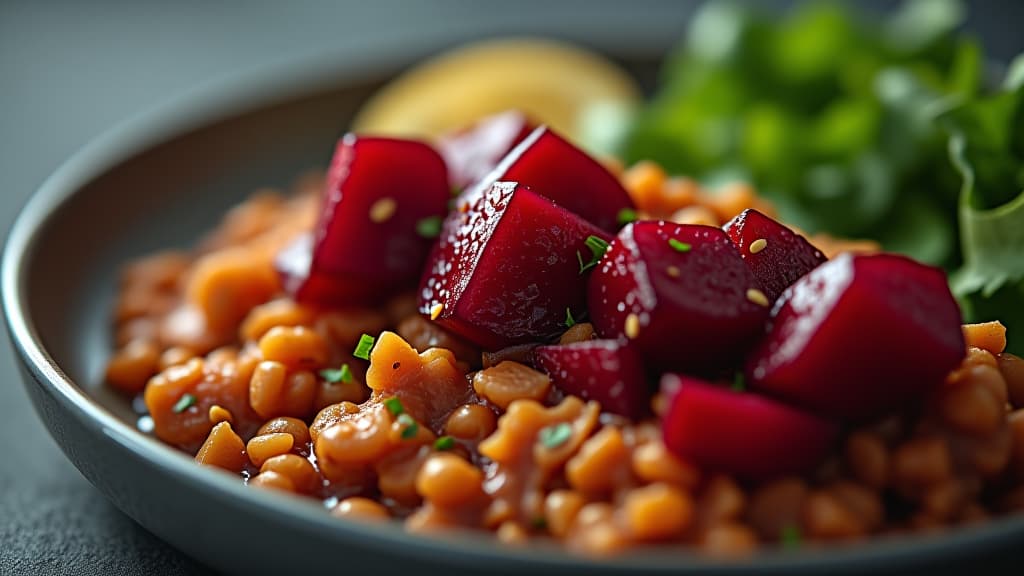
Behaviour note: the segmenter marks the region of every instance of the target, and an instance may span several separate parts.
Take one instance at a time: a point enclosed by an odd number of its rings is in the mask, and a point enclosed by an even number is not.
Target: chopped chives
[[[417,435],[419,427],[418,423],[407,413],[403,413],[398,416],[397,421],[404,427],[401,433],[401,439],[409,439],[413,438]]]
[[[688,252],[693,248],[690,244],[682,242],[676,239],[672,238],[667,241],[671,247],[678,252]]]
[[[573,316],[569,307],[566,307],[566,317],[565,324],[567,328],[570,328],[576,324],[576,321]]]
[[[384,400],[383,403],[390,413],[395,416],[401,416],[405,411],[404,407],[401,401],[398,397],[391,397]]]
[[[353,356],[365,360],[369,360],[369,355],[375,343],[375,338],[365,333],[360,336],[360,339],[354,352],[353,351]]]
[[[343,364],[339,369],[322,369],[319,373],[328,383],[352,383],[354,378],[348,364]]]
[[[794,524],[786,524],[782,529],[780,536],[780,541],[783,548],[790,549],[795,549],[800,547],[802,539],[799,527]]]
[[[453,437],[449,436],[440,436],[434,443],[434,448],[440,451],[444,451],[452,449],[455,445],[455,441]]]
[[[746,390],[745,374],[741,371],[737,371],[734,376],[733,382],[730,387],[733,391],[742,392]]]
[[[572,427],[567,423],[564,422],[546,427],[540,430],[539,435],[540,441],[545,448],[554,449],[568,441],[571,437],[572,433]]]
[[[434,216],[420,219],[416,225],[416,232],[422,237],[430,239],[436,238],[440,235],[442,227],[442,218],[439,216]]]
[[[197,401],[196,397],[192,394],[186,393],[176,402],[172,408],[174,413],[181,413],[195,405]]]
[[[580,250],[576,252],[577,257],[580,267],[579,273],[582,274],[586,271],[596,266],[598,262],[609,248],[609,243],[601,238],[590,234],[585,241],[585,245],[590,249],[592,256],[588,262],[584,263]]]
[[[618,212],[617,216],[617,220],[620,225],[625,225],[633,222],[637,220],[638,218],[636,211],[630,208],[623,208]]]

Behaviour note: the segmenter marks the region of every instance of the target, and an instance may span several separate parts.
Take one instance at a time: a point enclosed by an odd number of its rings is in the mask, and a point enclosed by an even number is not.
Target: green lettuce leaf
[[[1018,58],[1010,70],[1005,92],[971,102],[949,112],[943,119],[951,135],[949,142],[950,159],[962,178],[959,211],[963,265],[951,278],[951,287],[963,304],[965,311],[971,321],[1001,320],[1007,326],[1009,347],[1013,352],[1024,353],[1024,87],[1021,82],[1024,59]]]

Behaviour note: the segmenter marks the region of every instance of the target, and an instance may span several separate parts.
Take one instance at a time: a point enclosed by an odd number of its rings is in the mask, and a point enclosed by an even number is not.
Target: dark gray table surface
[[[424,53],[466,38],[517,33],[534,33],[583,41],[607,50],[642,54],[663,51],[678,35],[695,3],[649,0],[637,2],[531,1],[477,3],[465,1],[286,2],[236,3],[183,0],[165,3],[100,0],[95,2],[0,2],[0,230],[6,232],[21,205],[51,171],[83,144],[108,127],[196,85],[242,70],[328,53],[352,59],[375,47],[402,43]],[[137,574],[165,575],[207,573],[205,569],[156,539],[114,508],[71,466],[37,420],[21,388],[5,331],[0,341],[0,417],[0,575],[43,574],[106,575]],[[1015,24],[1024,21],[1024,2],[975,2],[970,27],[981,35],[992,54],[1005,58],[1024,48]]]

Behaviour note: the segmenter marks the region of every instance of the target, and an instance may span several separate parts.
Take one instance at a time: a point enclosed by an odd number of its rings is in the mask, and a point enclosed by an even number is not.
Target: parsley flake
[[[172,408],[174,413],[181,413],[188,409],[196,404],[197,400],[195,396],[189,393],[186,393],[176,402]]]
[[[455,445],[455,441],[453,437],[445,435],[437,438],[434,443],[434,449],[441,451],[446,451],[452,449]]]
[[[673,238],[668,239],[668,243],[675,251],[683,253],[688,252],[693,248],[690,244],[682,242]]]
[[[627,224],[631,223],[637,220],[638,216],[636,211],[630,208],[623,208],[618,212],[617,217],[618,224],[623,226]]]
[[[802,539],[801,533],[799,527],[794,524],[786,524],[782,529],[780,536],[780,542],[783,548],[788,549],[795,549],[800,547]]]
[[[322,369],[319,373],[323,379],[330,383],[352,383],[354,378],[348,364],[343,364],[339,369]]]
[[[404,427],[401,433],[401,439],[409,439],[413,438],[417,435],[419,427],[418,423],[407,413],[403,413],[398,416],[397,421]]]
[[[361,335],[361,336],[353,355],[354,357],[365,360],[369,360],[369,355],[375,343],[375,338],[365,333]]]
[[[402,415],[405,411],[404,407],[401,401],[398,397],[391,397],[384,400],[383,403],[387,409],[392,415],[397,416]]]
[[[533,517],[530,521],[531,528],[535,530],[545,530],[547,527],[547,519],[543,516],[536,516],[538,517]]]
[[[742,371],[737,371],[734,376],[733,382],[730,387],[733,391],[742,392],[746,390],[746,385],[745,376]]]
[[[573,316],[569,307],[566,307],[566,317],[565,324],[568,329],[572,327],[577,323]]]
[[[416,232],[422,237],[430,239],[436,238],[440,235],[442,228],[442,218],[439,216],[434,216],[420,219],[416,225]]]
[[[579,250],[576,253],[580,268],[579,273],[582,274],[586,271],[596,266],[598,262],[609,248],[609,243],[603,239],[593,235],[589,235],[585,241],[585,245],[590,249],[592,256],[588,262],[584,263],[582,255]]]
[[[546,427],[540,430],[539,434],[539,438],[543,446],[548,449],[553,449],[558,447],[567,442],[572,437],[572,427],[567,423],[563,423],[558,424]]]

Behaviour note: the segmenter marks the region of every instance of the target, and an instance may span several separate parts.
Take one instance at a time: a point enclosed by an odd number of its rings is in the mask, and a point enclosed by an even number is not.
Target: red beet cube
[[[564,332],[567,310],[578,317],[586,307],[586,275],[580,271],[579,255],[590,255],[587,238],[594,236],[606,241],[610,237],[593,225],[549,200],[514,182],[496,182],[472,204],[452,212],[446,221],[442,236],[432,253],[420,285],[419,309],[444,327],[491,351],[511,345],[546,340]]]
[[[768,306],[753,275],[723,231],[715,227],[644,221],[627,225],[618,235],[596,268],[590,280],[588,298],[590,316],[599,335],[605,338],[630,339],[646,360],[657,368],[700,371],[720,368],[741,358],[761,333],[768,314]]]
[[[565,393],[601,403],[604,411],[619,414],[635,420],[640,418],[649,412],[649,393],[641,357],[631,345],[615,340],[592,340],[564,345],[542,346],[534,349],[534,360],[536,365],[550,376],[554,385]]]
[[[443,218],[447,211],[449,192],[446,167],[440,155],[429,146],[420,142],[396,139],[358,137],[349,133],[339,143],[327,175],[322,211],[312,238],[298,241],[278,256],[278,266],[291,293],[299,300],[316,304],[371,304],[414,285],[433,241],[419,233],[420,222],[432,218]]]
[[[754,393],[736,391],[684,376],[666,374],[662,379],[662,391],[667,396],[668,407],[663,419],[663,436],[666,447],[677,456],[712,469],[752,479],[766,479],[789,474],[801,474],[811,471],[827,452],[836,435],[837,426],[833,423]]]
[[[773,302],[794,282],[828,259],[803,237],[780,223],[753,209],[746,209],[722,227],[738,249],[745,262],[750,268],[769,300]]]
[[[809,408],[837,416],[857,419],[881,414],[925,394],[942,383],[946,374],[959,364],[965,353],[961,315],[941,270],[893,254],[853,255],[843,253],[796,282],[781,298],[768,333],[748,358],[747,372],[751,385]]]
[[[468,128],[444,136],[438,140],[437,146],[448,167],[450,184],[455,188],[461,190],[483,178],[520,142],[528,136],[536,127],[524,113],[512,110],[483,118]]]
[[[613,233],[620,228],[619,218],[624,209],[635,209],[631,198],[615,176],[594,159],[545,126],[541,126],[531,133],[500,161],[494,169],[465,193],[463,199],[471,202],[497,180],[518,182],[606,231]]]

